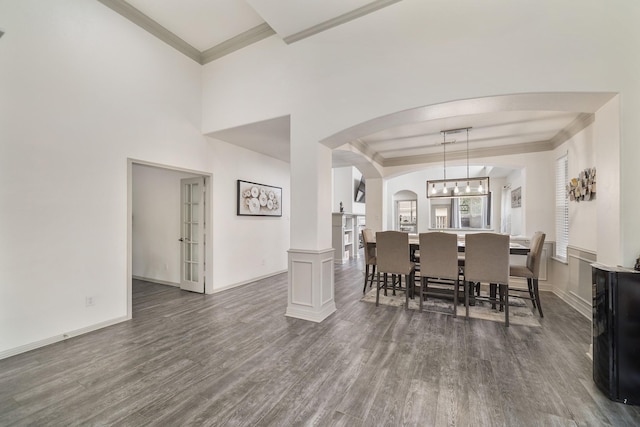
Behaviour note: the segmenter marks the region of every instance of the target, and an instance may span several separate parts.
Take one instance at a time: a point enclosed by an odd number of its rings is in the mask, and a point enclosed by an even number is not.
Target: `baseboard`
[[[58,335],[47,338],[21,346],[0,352],[0,360],[52,344],[71,338],[101,329],[110,326],[132,319],[128,316],[121,317],[102,322]]]
[[[229,285],[219,288],[214,288],[212,294],[218,293],[238,287],[250,284],[259,280],[275,276],[281,274],[285,273],[289,270],[285,269],[276,272],[261,276],[253,278],[249,280],[244,281]]]
[[[180,283],[171,282],[158,279],[148,278],[140,276],[132,275],[132,279],[139,280],[149,282],[157,284],[166,285],[176,287],[180,287]]]
[[[336,310],[335,304],[333,302],[330,304],[328,304],[319,311],[314,311],[311,309],[306,309],[298,307],[288,307],[285,313],[285,317],[286,316],[313,322],[317,323],[321,322],[335,312]]]
[[[561,299],[585,317],[591,321],[592,319],[592,303],[579,296],[573,292],[561,292],[557,290],[553,290],[553,293],[557,295]]]

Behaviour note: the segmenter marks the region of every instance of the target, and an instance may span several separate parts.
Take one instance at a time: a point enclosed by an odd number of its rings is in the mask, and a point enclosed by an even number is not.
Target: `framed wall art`
[[[511,191],[511,207],[513,208],[517,208],[521,207],[522,196],[521,193],[521,187],[519,187]]]
[[[271,216],[282,217],[282,188],[268,185],[239,180],[237,182],[237,216]]]

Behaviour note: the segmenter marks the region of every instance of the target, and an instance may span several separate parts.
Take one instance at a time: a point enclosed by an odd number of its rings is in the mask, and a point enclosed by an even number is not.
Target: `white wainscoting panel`
[[[334,248],[322,250],[307,250],[289,249],[288,254],[288,304],[286,312],[286,316],[317,322],[320,322],[336,311],[334,296]]]

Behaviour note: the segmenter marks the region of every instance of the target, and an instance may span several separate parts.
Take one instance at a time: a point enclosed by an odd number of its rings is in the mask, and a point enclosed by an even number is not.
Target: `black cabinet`
[[[592,264],[593,305],[593,378],[595,383],[610,399],[628,404],[640,405],[640,273],[629,269]]]

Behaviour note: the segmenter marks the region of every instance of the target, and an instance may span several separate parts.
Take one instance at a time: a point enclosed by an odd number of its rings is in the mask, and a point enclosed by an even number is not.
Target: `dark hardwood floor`
[[[639,426],[640,408],[609,401],[592,383],[591,362],[585,355],[590,341],[590,322],[551,293],[542,293],[545,317],[538,328],[512,325],[508,330],[500,323],[426,312],[422,313],[361,302],[363,269],[361,260],[336,268],[335,298],[338,311],[320,324],[284,317],[287,301],[286,273],[214,295],[200,295],[146,282],[134,282],[134,319],[120,324],[0,361],[0,426],[147,425],[170,426],[195,425],[285,426],[300,425],[337,426],[446,426],[592,425]]]

